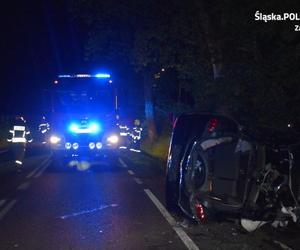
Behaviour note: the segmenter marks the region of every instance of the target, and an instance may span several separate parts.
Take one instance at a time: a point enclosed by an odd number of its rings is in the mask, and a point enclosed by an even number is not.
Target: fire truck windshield
[[[65,113],[93,113],[112,114],[115,108],[113,87],[108,84],[100,81],[100,83],[92,79],[87,80],[83,79],[72,79],[70,82],[65,80],[58,85],[52,92],[52,109],[54,112]]]

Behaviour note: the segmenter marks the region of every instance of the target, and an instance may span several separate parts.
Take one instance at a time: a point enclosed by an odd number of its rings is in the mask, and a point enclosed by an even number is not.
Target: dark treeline
[[[299,75],[300,35],[295,30],[296,21],[254,21],[257,11],[262,14],[277,13],[296,13],[300,6],[297,1],[281,2],[250,0],[241,1],[217,0],[157,1],[113,0],[109,1],[87,0],[73,0],[71,10],[76,20],[80,22],[87,32],[87,38],[85,46],[86,61],[116,65],[125,72],[136,72],[142,80],[131,84],[130,88],[140,88],[143,82],[145,106],[145,114],[150,126],[157,112],[167,115],[171,113],[177,114],[188,111],[215,111],[229,114],[244,122],[274,127],[284,127],[290,122],[299,123],[300,95]]]

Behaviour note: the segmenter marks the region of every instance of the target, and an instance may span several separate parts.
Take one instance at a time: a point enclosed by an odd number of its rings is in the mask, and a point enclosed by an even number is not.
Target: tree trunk
[[[212,26],[211,17],[206,13],[208,13],[203,4],[201,1],[197,1],[197,3],[196,3],[198,7],[200,20],[200,25],[203,31],[207,45],[210,55],[210,59],[212,67],[213,73],[213,77],[215,80],[219,79],[223,77],[223,57],[221,48],[220,43],[217,38],[218,29],[217,28]]]
[[[212,70],[212,75],[214,80],[214,84],[221,85],[228,84],[224,72],[224,61],[222,49],[222,39],[219,33],[222,29],[222,27],[218,26],[216,21],[213,22],[214,18],[219,18],[221,17],[211,15],[207,9],[205,9],[205,5],[203,0],[196,1],[199,13],[199,24],[203,32],[209,53]],[[223,93],[215,93],[214,99],[213,103],[211,107],[211,111],[227,114],[230,113],[227,101],[224,98]]]
[[[144,76],[144,93],[145,109],[145,113],[146,123],[148,130],[148,138],[147,138],[151,144],[154,142],[157,137],[157,133],[156,126],[154,118],[154,108],[153,99],[152,84],[152,80],[153,78],[151,73],[145,73]]]

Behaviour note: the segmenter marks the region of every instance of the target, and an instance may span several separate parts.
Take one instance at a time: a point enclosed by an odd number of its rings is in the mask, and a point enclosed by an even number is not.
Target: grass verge
[[[150,143],[146,140],[142,142],[141,148],[145,153],[151,156],[160,160],[161,161],[166,161],[167,159],[168,152],[170,140],[170,135],[168,134],[163,134],[157,138],[155,142],[151,143]]]

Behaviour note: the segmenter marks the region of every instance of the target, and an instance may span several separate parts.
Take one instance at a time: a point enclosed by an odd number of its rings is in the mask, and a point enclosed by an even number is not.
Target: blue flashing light
[[[59,75],[58,78],[71,78],[73,76],[71,75]]]
[[[72,123],[69,128],[70,131],[76,133],[77,133],[78,129],[79,131],[79,126],[77,124],[73,123]]]
[[[101,128],[99,123],[94,122],[89,125],[89,129],[91,132],[92,133],[96,133],[100,132]]]
[[[98,73],[94,75],[88,74],[68,74],[58,75],[58,78],[110,78],[111,76],[110,74],[104,73]]]
[[[69,127],[69,131],[76,134],[96,134],[100,132],[101,132],[102,129],[100,124],[96,122],[91,122],[87,127],[81,128],[78,124],[74,123],[72,123]]]
[[[89,74],[78,74],[74,77],[81,78],[90,78],[93,77]]]
[[[110,78],[110,74],[103,73],[99,73],[95,75],[94,76],[94,77],[99,78]]]

